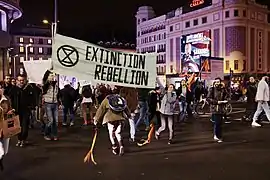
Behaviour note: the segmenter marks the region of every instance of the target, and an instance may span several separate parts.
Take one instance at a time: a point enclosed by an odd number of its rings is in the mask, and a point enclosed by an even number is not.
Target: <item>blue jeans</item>
[[[143,120],[146,126],[147,126],[148,128],[149,124],[147,113],[148,109],[148,105],[146,101],[140,101],[138,102],[139,104],[139,108],[140,106],[139,113],[139,117],[136,123],[136,129],[137,129],[141,122]]]
[[[186,101],[181,101],[179,102],[180,110],[180,118],[179,116],[180,119],[179,120],[180,122],[185,120],[187,109],[187,105],[188,105]]]
[[[64,106],[63,113],[64,114],[63,117],[64,115],[63,119],[63,123],[66,124],[67,122],[67,117],[69,111],[70,114],[70,124],[72,122],[73,124],[74,120],[74,110],[73,106],[69,107],[70,106]]]
[[[30,125],[35,125],[33,124],[37,121],[36,114],[36,109],[32,110],[31,109],[30,120]]]
[[[214,123],[214,134],[217,138],[222,139],[222,119],[224,115],[220,114],[212,114],[212,119]]]
[[[47,117],[47,122],[45,126],[45,136],[52,137],[57,137],[58,131],[58,104],[54,103],[46,103],[44,104]]]

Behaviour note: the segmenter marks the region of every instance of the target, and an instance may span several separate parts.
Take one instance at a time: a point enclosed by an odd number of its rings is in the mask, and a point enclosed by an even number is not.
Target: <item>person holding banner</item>
[[[49,141],[50,140],[58,141],[58,109],[59,109],[58,105],[61,105],[59,89],[57,82],[55,79],[55,74],[54,74],[49,71],[47,71],[44,76],[43,81],[44,85],[43,86],[43,99],[44,103],[45,111],[47,115],[47,121],[45,127],[45,134],[44,139]]]
[[[122,140],[122,136],[123,122],[127,119],[131,117],[131,114],[126,101],[124,98],[117,94],[113,94],[108,96],[102,101],[102,102],[98,109],[94,118],[94,125],[97,125],[98,122],[102,122],[103,125],[106,124],[108,129],[109,135],[110,140],[112,144],[112,150],[113,154],[117,155],[118,153],[121,157],[124,153],[124,146]]]

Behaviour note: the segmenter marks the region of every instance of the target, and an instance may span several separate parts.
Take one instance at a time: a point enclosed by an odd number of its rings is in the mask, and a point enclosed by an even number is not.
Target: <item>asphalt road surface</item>
[[[9,153],[5,160],[5,171],[0,174],[0,180],[95,180],[206,180],[232,180],[236,179],[247,180],[270,180],[270,153],[269,155],[270,144],[269,140],[270,134],[270,125],[265,125],[261,128],[252,128],[249,123],[234,121],[230,124],[224,125],[224,142],[219,144],[213,141],[212,125],[208,118],[199,118],[189,123],[175,124],[175,143],[171,145],[166,144],[168,135],[167,131],[162,134],[160,141],[154,140],[150,144],[143,147],[138,147],[134,144],[128,143],[128,129],[124,133],[126,154],[122,157],[116,156],[111,153],[110,146],[107,133],[105,128],[100,129],[95,149],[95,159],[99,165],[87,164],[83,164],[83,159],[91,143],[93,133],[91,127],[82,128],[78,125],[71,128],[60,128],[60,142],[51,142],[45,141],[37,129],[31,130],[29,137],[29,146],[24,148],[15,147],[16,140],[13,138]],[[139,136],[145,135],[145,131],[139,131]],[[232,116],[232,120],[238,117]]]

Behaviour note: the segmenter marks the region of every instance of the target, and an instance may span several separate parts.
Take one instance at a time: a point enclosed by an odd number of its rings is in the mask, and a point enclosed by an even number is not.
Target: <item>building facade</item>
[[[5,78],[3,77],[8,74],[8,60],[10,45],[11,36],[10,35],[10,30],[11,26],[14,21],[22,16],[22,11],[19,6],[19,0],[0,0],[0,79],[1,79]]]
[[[10,57],[9,58],[9,72],[12,76],[16,76],[19,74],[24,74],[23,62],[25,61],[38,60],[47,60],[51,59],[52,51],[52,42],[51,33],[50,29],[46,28],[34,27],[28,27],[20,30],[16,32],[14,32],[12,40],[12,52]]]
[[[268,21],[268,16],[269,12],[266,6],[258,4],[253,0],[192,0],[182,7],[175,10],[164,15],[157,17],[151,7],[144,6],[140,7],[136,15],[137,21],[137,51],[142,53],[155,51],[158,53],[157,62],[157,71],[161,74],[180,74],[185,70],[187,61],[193,61],[197,63],[201,56],[208,56],[224,58],[224,73],[229,75],[230,69],[236,73],[267,73],[270,69],[270,33],[270,27]],[[163,52],[157,51],[162,44],[165,51]],[[192,71],[195,69],[191,65],[186,68]],[[163,56],[163,60],[160,60],[159,56]]]

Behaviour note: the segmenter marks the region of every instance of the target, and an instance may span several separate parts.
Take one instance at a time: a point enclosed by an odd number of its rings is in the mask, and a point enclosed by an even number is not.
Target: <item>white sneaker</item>
[[[220,140],[215,134],[214,139],[214,140],[218,142],[218,143],[222,143],[223,142],[221,138]]]
[[[254,121],[253,121],[251,125],[253,126],[251,127],[260,127],[262,126],[258,123]]]

